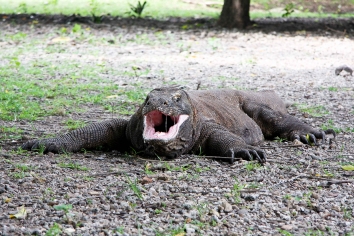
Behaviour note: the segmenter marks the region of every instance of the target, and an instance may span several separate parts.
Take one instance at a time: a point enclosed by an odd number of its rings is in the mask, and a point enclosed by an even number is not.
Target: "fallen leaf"
[[[62,230],[66,233],[70,235],[71,234],[75,232],[75,229],[71,228],[65,228]]]
[[[119,96],[117,95],[112,95],[105,97],[109,99],[113,98],[117,98]]]
[[[20,206],[22,207],[18,207],[17,210],[19,212],[13,215],[10,215],[10,218],[13,219],[13,218],[20,219],[24,219],[26,217],[27,213],[27,212],[24,206]]]
[[[70,42],[71,40],[71,38],[67,37],[58,37],[51,39],[50,43],[54,44],[57,43],[63,43]]]
[[[8,203],[12,201],[12,199],[10,198],[6,198],[4,201],[6,202],[4,203]]]
[[[94,191],[90,191],[89,194],[92,195],[101,195],[101,192]]]
[[[344,165],[343,167],[342,165],[342,169],[348,171],[354,171],[354,166],[352,165]]]
[[[152,179],[146,176],[144,177],[143,178],[140,182],[142,184],[146,184],[151,183],[154,181]]]

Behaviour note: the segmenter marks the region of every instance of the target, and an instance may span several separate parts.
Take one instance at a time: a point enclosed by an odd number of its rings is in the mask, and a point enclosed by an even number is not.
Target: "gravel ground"
[[[213,27],[205,29],[176,30],[171,23],[166,29],[157,29],[166,37],[166,43],[143,43],[91,45],[83,42],[68,46],[74,54],[85,53],[87,49],[99,51],[97,58],[103,58],[113,67],[125,69],[126,65],[135,64],[142,68],[149,68],[149,74],[137,78],[103,75],[121,86],[130,86],[132,79],[143,88],[148,89],[168,84],[183,84],[188,89],[195,89],[200,82],[200,89],[221,88],[233,88],[249,90],[273,89],[289,104],[306,104],[310,106],[322,106],[329,112],[318,117],[295,106],[288,107],[290,113],[317,128],[332,122],[335,127],[343,129],[335,138],[329,136],[324,145],[317,147],[286,142],[266,141],[263,146],[270,160],[263,167],[251,162],[242,161],[232,164],[196,156],[186,155],[171,161],[149,160],[139,156],[129,156],[114,152],[92,152],[62,155],[50,153],[42,155],[37,153],[15,153],[10,150],[20,145],[21,140],[8,140],[0,142],[0,235],[18,235],[35,234],[40,235],[57,230],[69,235],[282,235],[352,235],[354,231],[354,171],[344,171],[342,165],[354,165],[354,106],[353,77],[344,72],[337,76],[333,73],[336,67],[345,64],[352,67],[354,63],[354,42],[351,34],[335,34],[331,29],[317,33],[302,31],[261,33],[257,31],[244,32],[235,30],[229,31]],[[37,137],[52,133],[66,131],[61,122],[64,117],[47,117],[33,123],[0,121],[1,125],[18,127]],[[126,40],[142,33],[147,34],[149,41],[157,41],[156,28],[134,25],[128,27],[104,25],[100,27],[92,27],[92,34],[102,37],[121,35],[121,40]],[[44,25],[35,30],[27,25],[5,23],[0,24],[0,30],[4,32],[25,32],[31,37],[38,37],[38,32],[50,32],[58,29],[60,25]],[[93,107],[88,113],[77,114],[75,118],[83,118],[92,122],[109,118],[111,114],[98,107]],[[12,164],[21,162],[32,168],[24,178],[12,178],[18,167]],[[72,54],[68,53],[58,53],[55,60],[64,60]],[[62,163],[70,159],[74,165],[70,168],[61,168]],[[23,212],[23,206],[27,216],[14,215]],[[83,166],[88,167],[88,172],[79,168]],[[71,204],[73,209],[62,209]],[[45,57],[39,53],[32,57]],[[7,43],[6,47],[17,47]]]

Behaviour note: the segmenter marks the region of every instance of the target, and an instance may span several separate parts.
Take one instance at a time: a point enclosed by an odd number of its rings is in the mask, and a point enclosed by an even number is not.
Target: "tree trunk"
[[[222,10],[218,23],[220,26],[228,28],[234,28],[234,27],[242,29],[247,27],[251,23],[250,18],[249,12],[250,8],[250,0],[224,0],[224,4]]]

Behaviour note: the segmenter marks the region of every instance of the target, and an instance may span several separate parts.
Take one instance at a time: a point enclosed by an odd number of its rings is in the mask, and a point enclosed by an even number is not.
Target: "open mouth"
[[[166,115],[159,111],[155,110],[148,113],[144,116],[144,131],[143,136],[145,140],[158,139],[168,140],[176,137],[177,134],[181,125],[189,116],[187,115],[170,116]]]

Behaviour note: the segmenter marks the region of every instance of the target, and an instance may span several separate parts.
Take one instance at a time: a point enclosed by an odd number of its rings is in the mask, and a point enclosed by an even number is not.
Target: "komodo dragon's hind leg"
[[[254,120],[261,128],[263,134],[265,138],[271,138],[278,137],[292,141],[296,139],[306,144],[318,144],[316,139],[322,139],[322,143],[326,142],[325,141],[326,134],[332,134],[335,138],[335,132],[331,129],[324,131],[315,129],[295,117],[273,109],[266,104],[264,104],[250,100],[246,100],[242,107],[243,111]]]
[[[97,123],[91,124],[87,126],[56,137],[38,140],[32,140],[25,143],[21,146],[22,149],[27,150],[37,150],[42,149],[43,152],[63,153],[64,152],[75,152],[80,151],[83,149],[91,149],[100,147],[105,146],[113,149],[122,150],[126,149],[129,145],[125,133],[128,121],[121,119],[115,119]]]

